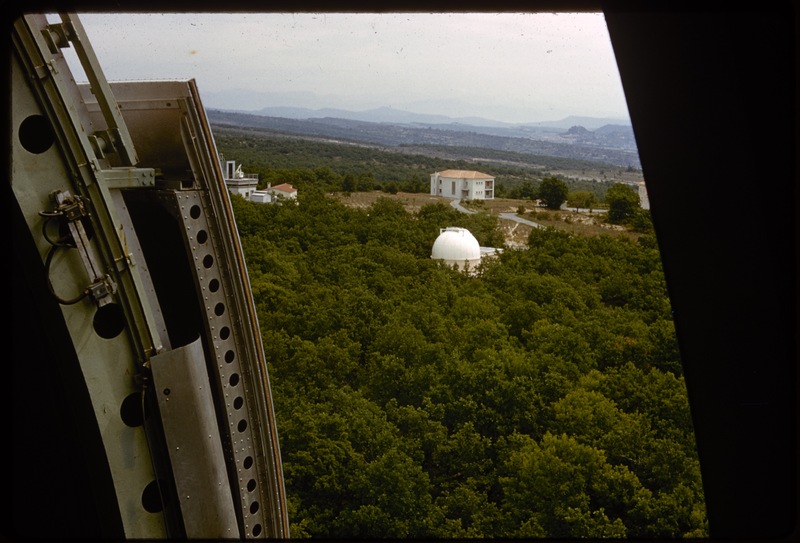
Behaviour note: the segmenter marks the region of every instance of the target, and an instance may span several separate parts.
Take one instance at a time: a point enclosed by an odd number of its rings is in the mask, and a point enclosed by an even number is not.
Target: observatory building
[[[431,258],[442,260],[449,266],[457,266],[459,270],[464,271],[475,270],[483,257],[495,255],[499,249],[484,247],[480,247],[479,243],[469,230],[459,227],[447,227],[440,230],[440,234],[433,244]]]
[[[258,174],[244,173],[241,165],[237,165],[235,161],[231,160],[224,160],[223,154],[219,154],[219,159],[223,172],[223,177],[226,185],[231,193],[240,195],[249,200],[257,188],[258,180]]]

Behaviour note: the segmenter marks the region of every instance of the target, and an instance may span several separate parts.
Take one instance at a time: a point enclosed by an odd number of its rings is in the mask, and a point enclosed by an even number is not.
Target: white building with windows
[[[243,196],[246,200],[250,200],[254,192],[256,192],[258,181],[258,174],[242,172],[242,165],[237,165],[235,161],[231,160],[225,161],[222,155],[220,155],[220,164],[223,170],[223,177],[228,190],[233,194],[237,194]]]
[[[286,183],[269,187],[265,190],[272,195],[273,200],[288,199],[297,199],[297,189],[292,186],[293,185]]]
[[[278,203],[283,200],[297,200],[297,189],[290,184],[284,183],[273,187],[269,183],[266,189],[262,189],[253,191],[250,197],[250,200],[256,203]]]
[[[494,199],[495,178],[482,172],[467,170],[447,170],[440,172],[436,172],[431,175],[431,189],[430,194],[443,197],[467,200],[481,200]]]
[[[219,159],[223,174],[223,178],[230,193],[239,195],[246,199],[256,203],[275,203],[281,200],[297,199],[297,189],[288,183],[272,186],[268,183],[266,189],[258,189],[259,174],[243,172],[242,167],[232,160],[227,160],[220,154]]]

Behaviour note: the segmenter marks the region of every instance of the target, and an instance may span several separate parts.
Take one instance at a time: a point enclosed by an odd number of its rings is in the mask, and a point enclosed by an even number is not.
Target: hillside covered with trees
[[[289,183],[299,188],[309,183],[326,190],[349,192],[368,191],[429,193],[431,173],[448,169],[485,171],[496,177],[496,198],[523,198],[554,171],[567,170],[609,173],[614,169],[620,176],[623,169],[607,164],[555,156],[533,155],[487,149],[432,145],[401,146],[394,148],[380,148],[366,144],[323,141],[306,137],[290,136],[252,129],[214,125],[216,144],[227,159],[233,159],[244,165],[247,172],[258,174],[261,186]],[[598,202],[604,201],[606,191],[614,184],[613,180],[598,178],[564,179],[570,191],[584,191],[592,193]]]
[[[484,213],[462,214],[439,202],[412,212],[384,197],[367,209],[352,209],[327,196],[322,188],[307,183],[296,202],[265,206],[232,197],[267,356],[282,451],[292,538],[539,538],[586,537],[671,538],[708,536],[699,464],[678,348],[659,253],[653,238],[580,237],[551,230],[532,230],[527,248],[504,250],[497,258],[483,262],[477,275],[462,274],[429,257],[440,227],[466,226],[484,246],[503,246],[496,218]]]
[[[493,128],[488,134],[485,128],[454,124],[442,125],[372,122],[329,117],[308,119],[295,119],[266,116],[212,109],[207,112],[214,126],[242,127],[253,130],[285,134],[309,135],[321,138],[392,147],[413,145],[472,148],[474,153],[488,150],[598,162],[602,162],[620,167],[641,167],[631,127],[606,125],[604,129],[591,132],[583,127],[575,127],[558,138],[538,138],[532,127],[512,129]],[[576,134],[573,130],[579,128],[581,132]]]

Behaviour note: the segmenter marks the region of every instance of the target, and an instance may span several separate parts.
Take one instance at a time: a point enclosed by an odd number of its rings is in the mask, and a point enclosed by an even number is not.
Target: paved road
[[[475,213],[475,211],[467,209],[460,205],[460,199],[453,199],[455,200],[451,200],[450,205],[455,208],[455,209],[464,213],[471,214]]]
[[[546,228],[538,223],[522,218],[518,216],[514,213],[502,213],[498,215],[502,218],[515,221],[519,223],[528,225],[537,228]],[[460,205],[460,199],[456,199],[451,201],[450,205],[459,211],[469,214],[475,213],[475,211],[467,209]]]
[[[518,216],[514,213],[501,213],[498,215],[502,218],[515,221],[519,223],[531,226],[535,228],[545,228],[544,226],[538,223],[522,218]]]
[[[545,228],[543,225],[520,217],[513,213],[500,213],[499,216],[504,219],[511,220],[537,228]],[[452,207],[464,213],[471,214],[477,212],[463,207],[460,203],[460,199],[453,199],[450,204]],[[578,208],[578,212],[606,212],[606,209],[593,209],[591,210],[582,208]],[[568,211],[575,211],[575,208],[570,208],[565,205],[562,205],[562,209]]]

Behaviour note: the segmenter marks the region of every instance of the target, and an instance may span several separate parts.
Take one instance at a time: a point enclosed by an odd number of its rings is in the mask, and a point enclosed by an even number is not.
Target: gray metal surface
[[[257,319],[245,265],[213,137],[194,81],[107,83],[76,16],[62,15],[60,23],[49,23],[43,15],[20,18],[13,31],[12,88],[12,190],[49,275],[54,292],[75,294],[99,277],[109,277],[110,292],[101,300],[87,295],[66,305],[64,296],[51,301],[60,306],[70,341],[62,347],[76,352],[93,410],[82,423],[98,426],[125,537],[139,539],[198,537],[246,539],[289,537],[282,467],[270,387]],[[91,271],[68,237],[54,241],[65,217],[42,215],[53,207],[52,193],[72,194],[87,204],[88,214],[65,230],[79,233],[84,256],[91,253]],[[74,44],[91,83],[77,86],[59,49]]]
[[[140,303],[135,285],[138,269],[129,266],[115,230],[95,172],[111,168],[109,163],[96,155],[89,138],[95,131],[84,109],[80,107],[79,94],[61,53],[51,51],[44,38],[48,21],[42,16],[30,16],[16,22],[12,36],[15,48],[11,61],[11,182],[12,190],[43,261],[54,246],[41,235],[46,220],[39,214],[52,208],[51,193],[66,190],[91,202],[92,251],[104,273],[110,274],[119,288],[113,302],[100,309],[88,298],[72,305],[60,305],[61,313],[71,336],[71,344],[61,349],[75,349],[93,410],[83,423],[96,425],[103,441],[103,453],[115,485],[115,497],[126,537],[146,539],[166,537],[167,529],[163,514],[150,512],[143,505],[143,493],[157,479],[143,424],[128,424],[120,415],[125,399],[141,392],[134,379],[146,357],[155,352],[159,336],[147,325],[152,314],[145,304]],[[60,249],[52,257],[49,278],[56,292],[75,294],[87,285],[89,278],[77,250]]]
[[[170,213],[179,225],[184,247],[192,264],[192,280],[200,301],[209,368],[218,398],[218,409],[227,426],[219,430],[225,434],[226,453],[244,535],[250,537],[285,537],[288,531],[282,470],[270,388],[252,296],[227,192],[210,130],[193,81],[111,82],[111,86],[133,139],[136,143],[142,165],[158,165],[158,180],[154,191],[129,191],[130,198],[147,198]],[[101,124],[103,115],[88,86],[79,86],[92,120]]]
[[[238,536],[238,526],[224,459],[223,447],[217,425],[213,399],[209,385],[202,344],[199,339],[193,343],[155,356],[151,360],[153,391],[157,399],[182,516],[186,537],[207,539],[234,538]]]

